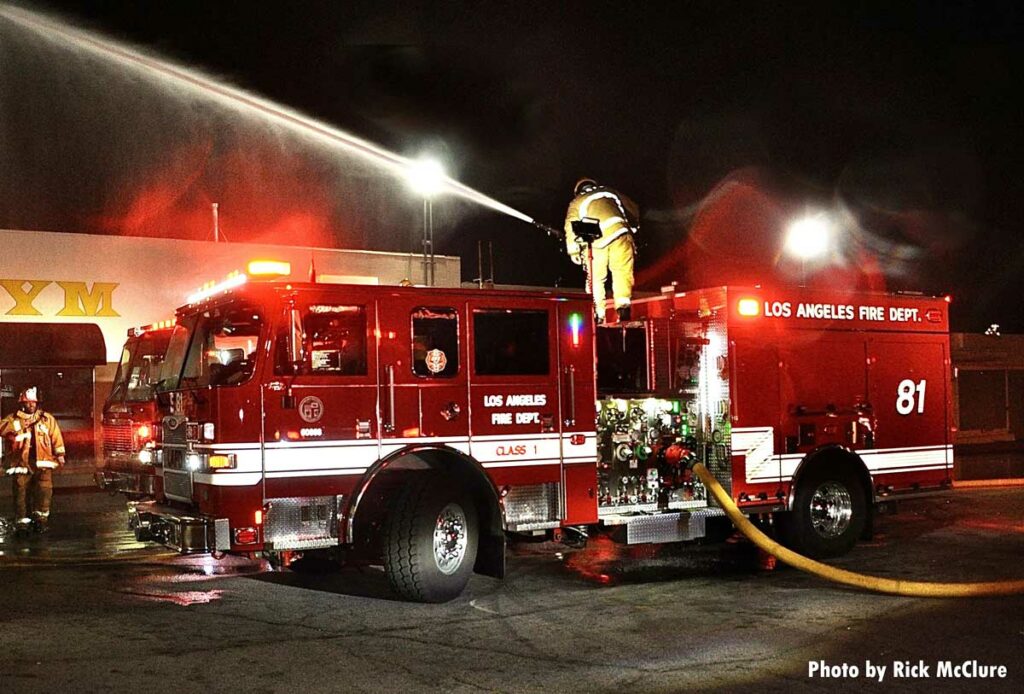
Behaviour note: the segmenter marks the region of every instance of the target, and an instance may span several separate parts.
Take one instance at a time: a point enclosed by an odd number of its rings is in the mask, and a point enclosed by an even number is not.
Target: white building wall
[[[232,271],[243,271],[249,259],[268,259],[290,261],[294,281],[307,281],[311,258],[319,275],[345,276],[383,285],[396,285],[406,278],[417,284],[423,281],[422,255],[411,254],[240,243],[217,243],[200,241],[29,231],[0,230],[0,322],[81,322],[98,324],[104,336],[108,362],[117,362],[128,329],[170,318],[203,283],[222,280]],[[435,256],[435,286],[459,287],[461,277],[460,260],[454,256]]]

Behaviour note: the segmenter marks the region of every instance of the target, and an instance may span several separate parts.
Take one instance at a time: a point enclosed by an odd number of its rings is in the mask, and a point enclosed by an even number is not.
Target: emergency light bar
[[[176,318],[165,320],[150,324],[129,329],[127,333],[128,337],[137,337],[147,332],[172,328],[176,325]]]
[[[291,264],[286,261],[262,260],[254,260],[247,263],[247,273],[236,271],[231,272],[226,279],[218,283],[211,281],[206,283],[196,292],[187,297],[187,304],[194,304],[209,298],[217,294],[242,285],[246,283],[250,277],[255,278],[284,277],[291,275]]]
[[[287,276],[291,274],[291,266],[289,262],[284,261],[262,260],[255,260],[249,262],[247,266],[247,274],[250,276]]]
[[[235,271],[229,275],[226,279],[218,283],[208,282],[198,291],[190,295],[187,299],[187,304],[194,304],[204,300],[224,291],[240,286],[246,283],[247,279],[247,275]]]

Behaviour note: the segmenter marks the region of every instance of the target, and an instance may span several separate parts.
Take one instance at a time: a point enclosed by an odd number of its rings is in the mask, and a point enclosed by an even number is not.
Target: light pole
[[[434,283],[434,260],[432,206],[433,197],[442,189],[446,175],[442,166],[435,158],[421,157],[410,165],[406,173],[409,185],[414,191],[423,197],[423,252],[424,284],[431,287]]]
[[[789,224],[784,247],[788,253],[800,259],[801,274],[800,287],[804,287],[806,283],[805,268],[806,261],[821,257],[828,251],[833,233],[833,223],[825,212],[798,218]]]

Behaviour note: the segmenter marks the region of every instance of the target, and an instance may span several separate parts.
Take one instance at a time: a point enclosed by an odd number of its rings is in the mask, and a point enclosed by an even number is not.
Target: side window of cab
[[[289,364],[287,347],[288,331],[286,326],[278,330],[275,365],[275,373],[279,375],[310,374],[344,376],[359,376],[367,374],[367,328],[365,307],[358,305],[339,305],[311,304],[302,314],[303,349],[304,361],[299,365]]]
[[[454,378],[459,373],[459,317],[456,309],[445,307],[416,307],[411,314],[412,339],[411,350],[411,362],[413,373],[420,378],[439,379]]]

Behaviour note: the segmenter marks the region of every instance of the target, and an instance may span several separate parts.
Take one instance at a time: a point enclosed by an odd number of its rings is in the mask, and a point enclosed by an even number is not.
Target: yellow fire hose
[[[1014,580],[998,582],[960,583],[946,583],[909,581],[864,575],[841,569],[807,558],[783,546],[763,533],[742,513],[719,483],[702,464],[697,463],[692,468],[736,527],[759,548],[792,567],[831,581],[859,588],[887,594],[916,597],[976,597],[1024,594],[1024,580]]]

